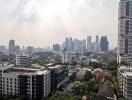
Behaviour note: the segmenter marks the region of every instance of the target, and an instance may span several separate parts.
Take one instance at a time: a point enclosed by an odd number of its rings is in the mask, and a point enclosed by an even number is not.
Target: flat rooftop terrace
[[[16,67],[12,67],[4,71],[5,74],[10,74],[23,75],[39,75],[48,73],[50,71],[43,69],[29,68],[22,68]]]

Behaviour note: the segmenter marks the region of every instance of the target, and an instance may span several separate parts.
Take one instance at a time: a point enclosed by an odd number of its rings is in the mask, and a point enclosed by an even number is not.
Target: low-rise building
[[[85,76],[85,74],[87,71],[92,72],[92,70],[87,68],[76,68],[78,71],[76,75],[79,79],[81,76],[81,78]]]

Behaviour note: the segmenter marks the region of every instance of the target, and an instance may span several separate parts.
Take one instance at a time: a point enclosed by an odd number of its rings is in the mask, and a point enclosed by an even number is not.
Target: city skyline
[[[0,36],[0,100],[62,100],[60,99],[69,100],[132,100],[132,30],[132,0],[0,0]]]
[[[65,39],[65,37],[82,38],[84,38],[90,35],[90,36],[103,35],[108,35],[108,40],[111,42],[110,47],[115,47],[117,43],[117,26],[118,28],[117,21],[118,17],[117,11],[118,13],[118,0],[86,0],[64,0],[60,1],[60,0],[56,1],[50,0],[46,1],[40,0],[11,0],[13,1],[7,0],[1,0],[0,3],[0,14],[1,12],[0,19],[1,22],[0,27],[0,35],[1,33],[0,44],[3,45],[7,45],[9,40],[12,39],[16,40],[17,43],[21,45],[31,45],[39,47],[45,47],[50,46],[55,43],[58,43]]]
[[[91,43],[91,45],[97,44],[96,43],[100,45],[101,41],[101,38],[104,37],[109,38],[107,36],[107,35],[102,36],[96,35],[95,37],[89,36],[88,36],[85,38],[80,39],[71,37],[65,37],[65,39],[60,42],[62,43],[58,43],[56,42],[51,45],[52,46],[43,47],[39,47],[31,45],[27,44],[29,45],[23,45],[17,44],[19,43],[15,41],[17,40],[9,39],[11,40],[7,41],[8,43],[5,45],[0,44],[1,47],[3,48],[3,47],[7,49],[9,49],[9,51],[13,51],[13,47],[14,49],[15,51],[15,48],[21,48],[19,49],[29,47],[38,48],[49,49],[53,49],[54,44],[57,44],[63,47],[65,44],[63,43],[67,42],[64,40],[69,39],[67,40],[71,39],[73,42],[78,41],[85,41],[85,44],[87,48],[89,45],[89,43]],[[116,47],[114,48],[110,48],[108,49],[113,49],[118,48]],[[90,41],[89,40],[88,38],[90,38]],[[108,38],[107,40],[109,42]]]

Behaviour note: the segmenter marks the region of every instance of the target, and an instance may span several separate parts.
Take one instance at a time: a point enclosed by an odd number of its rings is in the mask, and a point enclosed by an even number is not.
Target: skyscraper
[[[70,52],[73,51],[74,51],[74,42],[72,38],[72,37],[67,38],[69,37],[67,37],[65,41],[65,46],[64,46],[66,51]]]
[[[92,39],[91,36],[88,36],[87,39],[87,52],[91,52]]]
[[[131,61],[132,63],[132,1],[130,0],[120,0],[119,7],[119,17],[118,24],[119,22],[118,26],[119,25],[118,42],[118,62],[121,63],[130,64]]]
[[[119,6],[119,10],[118,27],[119,30],[118,35],[118,63],[120,63],[120,65],[118,69],[118,74],[119,78],[118,78],[120,83],[120,87],[124,98],[124,100],[132,100],[132,87],[131,89],[132,85],[131,83],[132,75],[132,66],[131,68],[132,60],[132,0],[120,0]],[[124,66],[125,65],[127,66]]]
[[[72,39],[72,37],[70,37],[69,42],[69,51],[74,51],[74,43]]]
[[[10,40],[9,45],[9,52],[11,53],[15,52],[15,40]]]
[[[99,44],[99,36],[97,34],[96,39],[96,43]]]
[[[109,43],[107,39],[107,36],[102,36],[100,42],[101,51],[103,52],[107,52],[109,48]]]
[[[86,53],[86,39],[84,39],[80,42],[82,42],[81,45],[82,50],[80,50],[84,53]]]
[[[67,37],[65,42],[65,46],[67,52],[69,48],[69,38]]]

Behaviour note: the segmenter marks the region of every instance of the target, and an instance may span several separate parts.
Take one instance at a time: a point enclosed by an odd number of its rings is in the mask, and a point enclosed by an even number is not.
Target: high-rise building
[[[120,88],[123,96],[125,98],[122,100],[132,100],[132,91],[131,93],[132,89],[131,86],[132,88],[132,68],[130,68],[126,66],[120,66],[118,69],[118,79],[120,84]]]
[[[119,14],[118,23],[119,27],[118,38],[118,62],[121,63],[125,63],[130,64],[131,61],[132,63],[132,1],[130,0],[120,0],[119,7]]]
[[[100,40],[100,45],[102,53],[103,52],[107,52],[109,48],[109,43],[107,39],[107,36],[102,36]]]
[[[74,50],[75,52],[79,52],[80,50],[79,51],[80,46],[79,41],[80,40],[74,39]]]
[[[90,37],[89,35],[87,38],[87,52],[91,52],[92,39],[91,35]]]
[[[72,39],[72,37],[70,37],[69,42],[69,51],[74,51],[74,43]]]
[[[118,54],[117,59],[118,57],[118,63],[120,63],[120,65],[118,69],[118,74],[120,85],[124,99],[125,100],[132,100],[132,91],[131,93],[132,89],[132,66],[131,68],[132,60],[132,0],[120,0],[119,6],[119,10],[118,27],[119,30],[118,35]]]
[[[86,51],[86,39],[83,39],[81,42],[81,46],[80,44],[81,48],[82,53],[85,53]]]
[[[97,34],[96,39],[96,43],[99,44],[99,36]]]
[[[65,47],[66,51],[68,51],[69,45],[69,38],[67,36],[65,43]]]
[[[75,39],[74,42],[74,52],[85,53],[86,51],[86,40],[85,39],[81,40],[79,40]]]
[[[65,41],[65,50],[69,52],[72,52],[74,49],[74,43],[71,36],[70,38],[67,37]]]
[[[10,53],[14,53],[15,51],[15,40],[10,40],[9,45],[9,51]]]
[[[94,47],[95,45],[95,50],[96,52],[100,52],[100,40],[98,34],[96,37],[96,41]]]

